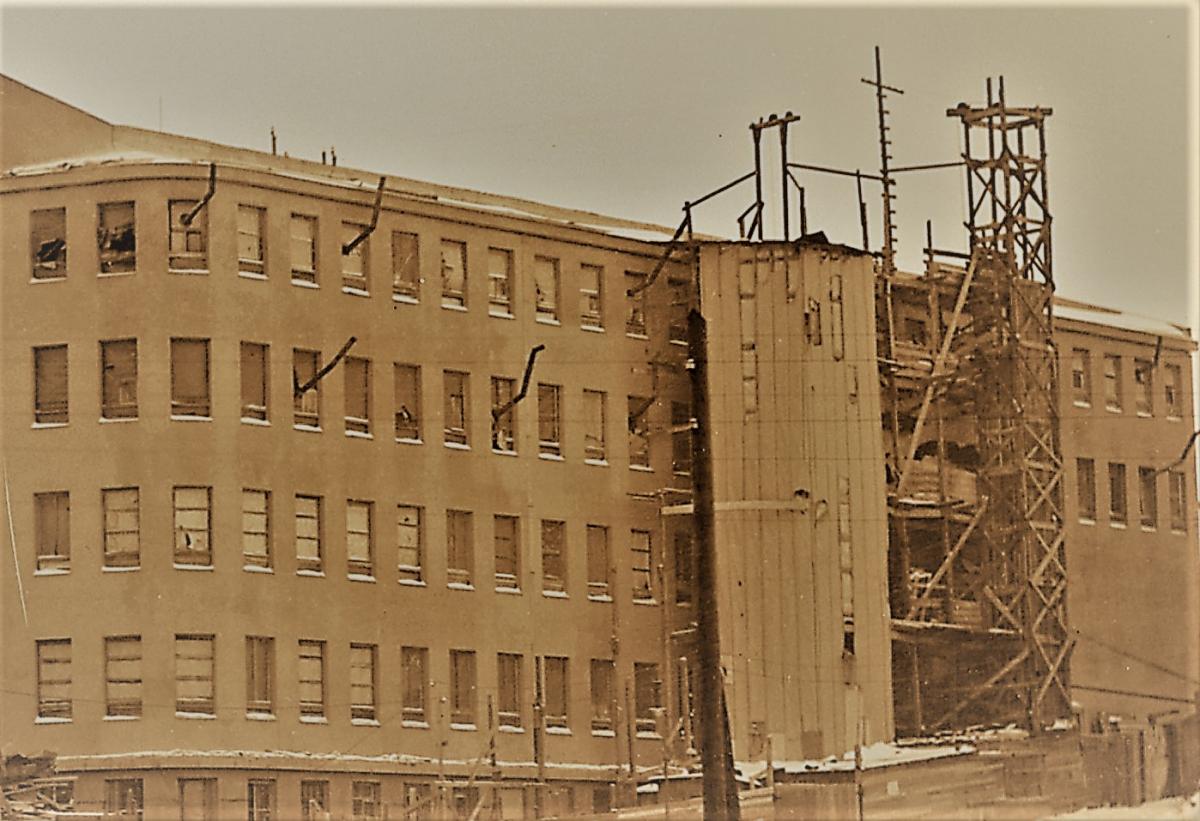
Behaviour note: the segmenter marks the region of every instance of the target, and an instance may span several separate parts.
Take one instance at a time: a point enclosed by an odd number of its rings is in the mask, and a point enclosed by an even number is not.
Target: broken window
[[[1120,412],[1122,407],[1121,362],[1121,357],[1113,355],[1104,355],[1105,405],[1108,410]]]
[[[1090,406],[1091,396],[1091,363],[1090,352],[1085,349],[1076,348],[1072,350],[1071,383],[1073,402],[1082,406]]]
[[[1175,532],[1187,532],[1187,481],[1185,472],[1172,470],[1168,472],[1169,487],[1170,523],[1171,530]]]
[[[536,298],[536,319],[557,322],[559,318],[559,295],[560,273],[559,259],[541,256],[536,256],[534,262],[534,274]]]
[[[207,272],[208,267],[207,254],[207,209],[203,208],[195,215],[190,224],[185,225],[183,220],[199,203],[195,200],[171,200],[169,204],[169,224],[168,269],[172,271],[191,272]]]
[[[592,659],[590,665],[591,728],[593,732],[610,733],[614,731],[615,700],[615,666],[612,660]]]
[[[544,661],[544,684],[545,688],[544,723],[547,728],[561,728],[565,729],[569,727],[569,661],[566,657],[545,656]]]
[[[560,387],[555,385],[538,384],[538,424],[539,454],[554,456],[561,456],[562,451],[561,436],[561,424]]]
[[[341,253],[343,291],[366,296],[369,292],[368,274],[369,268],[368,246],[371,240],[367,238],[360,242],[347,254]],[[342,222],[342,246],[348,245],[366,230],[367,226]]]
[[[661,683],[659,676],[657,663],[634,663],[635,721],[636,732],[652,734],[657,732],[657,717],[662,708],[660,687]]]
[[[629,396],[627,404],[628,410],[627,425],[629,436],[629,459],[631,467],[650,468],[650,456],[649,439],[646,420],[646,415],[652,400],[644,397]]]
[[[397,508],[397,554],[399,577],[400,581],[422,582],[423,530],[422,508],[414,506],[401,504]]]
[[[272,821],[276,816],[275,781],[266,779],[250,779],[247,783],[247,821]]]
[[[418,301],[420,288],[419,239],[417,234],[395,231],[392,234],[392,287],[393,297],[414,301]]]
[[[68,571],[70,566],[70,514],[69,493],[65,491],[34,494],[35,523],[36,571]]]
[[[517,424],[516,418],[517,410],[516,404],[510,405],[507,410],[497,417],[494,412],[509,404],[515,396],[516,390],[515,380],[502,377],[492,377],[491,382],[493,415],[492,430],[492,448],[499,452],[516,453],[515,431]]]
[[[301,782],[301,821],[322,821],[327,818],[330,805],[329,800],[329,781],[318,781],[306,780]]]
[[[107,716],[142,716],[142,646],[140,636],[105,637],[105,699]]]
[[[209,418],[211,411],[209,356],[209,339],[170,339],[171,370],[171,416]]]
[[[606,462],[607,457],[606,434],[606,396],[604,392],[588,390],[583,390],[585,427],[584,432],[584,455],[586,460],[599,463]]]
[[[682,528],[675,530],[673,538],[674,556],[675,600],[677,604],[690,605],[694,603],[694,554],[692,538],[690,531]]]
[[[1177,419],[1182,418],[1182,405],[1183,389],[1182,368],[1177,364],[1166,364],[1165,394],[1166,414],[1168,418]]]
[[[102,391],[101,417],[107,419],[137,418],[138,414],[137,393],[137,341],[131,340],[101,341]]]
[[[275,682],[274,663],[275,643],[273,638],[266,637],[246,636],[246,667],[247,701],[246,712],[250,715],[272,715]]]
[[[34,423],[39,424],[66,424],[69,420],[68,385],[68,349],[66,345],[39,347],[33,348],[35,390],[34,395]]]
[[[241,420],[246,421],[268,421],[269,387],[269,350],[268,345],[242,341],[240,349],[241,383]]]
[[[342,362],[344,381],[344,421],[346,433],[370,434],[371,398],[370,361],[364,358],[346,357]]]
[[[177,713],[186,713],[215,716],[214,661],[215,638],[211,635],[198,635],[176,634],[175,639],[175,669],[176,691],[175,709]]]
[[[100,203],[98,211],[98,226],[97,237],[101,273],[114,273],[131,272],[136,269],[136,249],[135,206],[134,202]]]
[[[505,515],[495,515],[494,523],[495,585],[497,589],[516,590],[520,587],[519,521],[517,517]]]
[[[580,266],[581,273],[580,296],[580,326],[584,328],[603,329],[603,270],[601,266],[584,263]]]
[[[238,272],[256,275],[265,275],[266,209],[259,207],[239,204],[237,212],[237,238]]]
[[[611,566],[609,544],[609,532],[606,526],[588,524],[586,530],[587,542],[586,546],[587,554],[588,592],[589,598],[603,600],[610,596],[611,582]]]
[[[427,658],[428,652],[427,648],[409,647],[401,647],[401,702],[403,721],[422,722],[426,721]]]
[[[522,724],[522,674],[523,658],[520,654],[499,653],[497,657],[498,690],[497,707],[500,727],[520,728]]]
[[[348,500],[346,512],[346,545],[349,574],[367,577],[373,577],[373,503],[364,501]]]
[[[452,584],[472,585],[474,560],[473,545],[473,517],[470,511],[447,510],[447,581]]]
[[[468,374],[454,371],[444,371],[444,443],[465,446],[469,444],[468,427],[469,412]]]
[[[299,652],[298,659],[298,688],[297,695],[301,720],[305,718],[325,718],[325,641],[300,639],[298,643]]]
[[[1126,473],[1124,464],[1110,463],[1108,467],[1109,473],[1110,523],[1124,525],[1127,519]]]
[[[1139,416],[1151,416],[1153,407],[1153,367],[1150,360],[1134,359],[1134,378],[1136,386],[1135,411]]]
[[[66,216],[65,208],[33,210],[30,215],[30,232],[32,279],[56,279],[65,278],[67,273]]]
[[[625,327],[627,334],[635,336],[646,336],[645,291],[646,274],[626,271],[625,276],[625,285],[627,309]]]
[[[466,243],[442,239],[441,245],[442,306],[447,307],[467,307],[467,274]]]
[[[631,530],[631,565],[633,580],[633,600],[638,601],[654,602],[654,597],[651,572],[651,552],[652,546],[651,535],[650,531]]]
[[[476,713],[476,659],[474,651],[458,650],[450,650],[451,723],[474,729]]]
[[[323,571],[323,563],[321,509],[321,497],[296,494],[295,499],[295,544],[298,570],[319,573]]]
[[[175,544],[174,559],[177,565],[212,567],[211,539],[211,487],[174,487],[173,494]]]
[[[38,640],[36,644],[37,666],[37,717],[43,719],[71,720],[72,714],[71,679],[71,639],[66,639]]]
[[[565,523],[561,521],[542,520],[541,525],[542,586],[543,592],[566,592],[566,582]]]
[[[367,821],[381,818],[381,786],[380,782],[360,781],[353,781],[351,794],[352,802],[351,821]]]
[[[296,214],[292,214],[290,222],[290,243],[291,277],[293,283],[317,284],[317,218]]]
[[[421,442],[420,370],[419,366],[404,364],[394,364],[394,434],[396,439],[402,441]]]
[[[1094,522],[1096,518],[1096,481],[1094,460],[1090,459],[1078,458],[1076,462],[1077,494],[1078,516],[1081,521]]]
[[[107,779],[105,783],[105,814],[113,817],[135,819],[139,821],[143,818],[143,779]]]
[[[132,568],[138,567],[140,562],[140,535],[139,492],[137,488],[102,489],[104,567],[109,568],[127,567]]]
[[[511,250],[496,248],[488,248],[489,297],[489,314],[501,316],[511,316],[512,302],[513,268],[513,254]]]
[[[1157,486],[1157,473],[1155,469],[1150,467],[1139,467],[1138,471],[1139,485],[1139,501],[1140,523],[1141,527],[1147,529],[1156,529],[1158,521]]]
[[[320,430],[321,386],[319,380],[314,386],[294,397],[294,426]],[[321,354],[317,351],[293,349],[293,381],[295,386],[303,386],[313,379],[321,367]]]
[[[672,469],[675,474],[690,475],[692,468],[691,428],[690,405],[686,402],[672,401],[671,406],[672,425],[671,430],[672,456]]]
[[[372,721],[377,720],[377,646],[373,644],[359,644],[351,643],[350,648],[350,680],[351,720]]]
[[[270,492],[265,490],[245,489],[242,492],[242,542],[244,567],[253,567],[270,568],[272,564],[270,545]]]

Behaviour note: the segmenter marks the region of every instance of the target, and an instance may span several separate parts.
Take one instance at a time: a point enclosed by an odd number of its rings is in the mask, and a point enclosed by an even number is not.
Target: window
[[[651,535],[649,531],[631,530],[631,562],[633,578],[633,597],[635,601],[654,601],[654,597],[651,574],[651,552],[652,548]]]
[[[1121,361],[1121,357],[1112,355],[1104,355],[1104,373],[1105,407],[1110,410],[1119,412],[1122,408]]]
[[[1134,380],[1136,385],[1135,410],[1139,416],[1151,416],[1153,405],[1153,365],[1149,360],[1134,359]]]
[[[520,728],[522,724],[522,672],[523,660],[520,654],[499,653],[497,658],[498,678],[498,700],[497,707],[500,727]]]
[[[395,439],[402,441],[419,442],[421,438],[420,370],[418,366],[403,364],[394,364]]]
[[[397,553],[399,577],[400,581],[422,582],[423,531],[422,510],[418,507],[402,504],[397,506]]]
[[[401,647],[401,675],[402,713],[404,721],[421,722],[426,721],[427,661],[428,652],[426,648],[410,647]]]
[[[199,203],[194,200],[171,200],[169,204],[169,232],[168,269],[174,271],[207,271],[207,208],[201,208],[192,218],[190,224],[185,224],[184,220]]]
[[[270,537],[270,491],[245,488],[242,492],[242,537],[243,559],[245,567],[271,568],[272,564]]]
[[[34,210],[30,216],[31,269],[33,279],[52,279],[65,278],[67,273],[66,214],[65,208]]]
[[[300,788],[301,808],[301,821],[323,821],[330,808],[329,797],[329,781],[314,781],[306,780],[301,782]]]
[[[205,339],[170,339],[171,368],[171,414],[175,416],[210,417],[211,407],[209,364],[209,341]]]
[[[53,639],[36,641],[37,669],[37,718],[42,719],[70,720],[72,716],[71,681],[71,639]]]
[[[581,267],[580,306],[580,326],[586,328],[603,329],[603,267],[584,263]]]
[[[136,269],[136,249],[135,204],[131,202],[99,204],[97,239],[101,273],[116,273],[131,272]]]
[[[250,779],[247,783],[247,821],[272,821],[275,817],[275,782],[271,780]]]
[[[178,783],[180,814],[181,819],[197,819],[201,821],[216,821],[217,795],[217,778],[180,778]]]
[[[237,214],[237,237],[238,271],[242,273],[260,275],[265,274],[266,209],[258,207],[239,204]]]
[[[370,434],[371,398],[370,360],[356,357],[346,357],[342,364],[344,377],[345,429],[347,434]]]
[[[293,283],[317,284],[317,221],[315,217],[293,214],[290,223],[290,241],[291,275]]]
[[[674,555],[675,600],[677,604],[690,605],[694,603],[694,552],[691,531],[681,528],[674,531],[673,539]]]
[[[495,584],[497,589],[515,590],[520,588],[519,520],[516,516],[498,515],[494,517],[495,569]]]
[[[69,494],[66,490],[34,494],[36,561],[36,571],[68,571],[70,566],[70,511]]]
[[[320,497],[297,494],[295,498],[295,543],[298,570],[318,573],[323,572],[322,530],[321,513],[322,501]]]
[[[138,568],[140,561],[139,492],[137,488],[102,489],[104,566],[108,568]]]
[[[656,718],[661,709],[660,682],[657,663],[634,663],[635,712],[635,725],[637,733],[655,733],[657,729]]]
[[[399,297],[405,300],[416,301],[419,297],[420,276],[419,255],[419,241],[418,234],[395,231],[392,235],[392,285],[393,297]]]
[[[646,277],[645,273],[625,272],[625,284],[627,304],[626,324],[626,333],[635,336],[646,336],[645,301],[645,289]]]
[[[325,718],[325,642],[314,640],[299,640],[298,675],[298,696],[300,717],[302,721],[306,718]]]
[[[1078,514],[1080,521],[1094,522],[1096,518],[1096,478],[1094,461],[1090,459],[1078,458],[1076,462],[1077,494]]]
[[[671,430],[672,456],[672,471],[677,474],[690,475],[692,468],[691,430],[691,412],[688,402],[671,401],[671,408],[672,423]]]
[[[467,301],[466,288],[467,284],[466,243],[442,239],[440,248],[441,254],[442,302],[443,307],[466,307]]]
[[[444,441],[448,444],[464,446],[469,444],[468,424],[469,412],[468,374],[454,371],[444,371]]]
[[[536,256],[534,260],[534,274],[536,298],[536,319],[555,322],[559,321],[559,286],[560,276],[559,259],[541,256]]]
[[[646,422],[646,413],[653,402],[652,398],[628,396],[628,410],[627,425],[629,433],[629,458],[631,467],[650,468],[650,460],[649,437]]]
[[[212,567],[211,536],[211,487],[174,487],[173,492],[175,547],[174,558],[177,565]]]
[[[502,377],[491,377],[492,405],[492,446],[494,450],[507,453],[516,453],[515,437],[517,406],[509,404],[516,394],[515,380]],[[506,405],[510,405],[502,414],[498,411]]]
[[[469,511],[447,510],[447,579],[450,584],[471,585],[473,576],[473,552],[472,515]]]
[[[474,728],[476,712],[476,659],[474,651],[450,650],[451,725],[465,725]]]
[[[215,638],[210,635],[175,635],[175,648],[176,712],[215,716],[214,665],[215,655],[214,650]]]
[[[586,460],[594,462],[605,462],[607,458],[606,433],[606,396],[604,392],[588,390],[583,390],[585,427],[584,434],[584,455]]]
[[[1109,472],[1110,508],[1110,523],[1124,525],[1127,519],[1126,474],[1124,464],[1110,463],[1108,467]]]
[[[561,456],[562,451],[561,438],[561,426],[560,387],[554,385],[538,384],[538,423],[539,455]]]
[[[368,272],[369,268],[368,253],[369,237],[358,243],[348,254],[343,249],[356,239],[368,226],[342,222],[342,283],[344,291],[365,295],[369,292]]]
[[[140,636],[105,637],[105,699],[107,716],[125,716],[136,717],[142,715],[142,653]]]
[[[569,728],[568,708],[570,703],[569,688],[569,672],[568,659],[563,657],[546,656],[544,660],[545,696],[544,721],[547,728]]]
[[[348,573],[353,576],[373,577],[373,503],[364,501],[347,500],[346,513],[346,545],[348,565]]]
[[[1185,472],[1180,471],[1168,471],[1169,484],[1170,526],[1173,532],[1187,532],[1187,484]]]
[[[608,527],[589,524],[586,530],[587,545],[588,593],[590,598],[606,599],[610,596],[611,582],[610,576],[611,570]]]
[[[591,727],[593,732],[610,733],[614,731],[615,699],[615,666],[612,660],[593,659],[590,663]]]
[[[143,818],[143,779],[110,779],[105,781],[105,815],[139,821]]]
[[[1153,467],[1139,467],[1138,471],[1139,485],[1139,501],[1140,523],[1141,527],[1147,529],[1156,529],[1158,521],[1157,486],[1157,473]]]
[[[274,665],[275,645],[273,638],[268,637],[246,636],[246,711],[248,715],[273,715],[275,679]]]
[[[671,342],[686,344],[688,340],[688,323],[687,318],[690,305],[688,280],[678,280],[669,276],[668,281],[670,303],[668,313],[668,337]]]
[[[512,299],[513,263],[513,254],[511,250],[496,248],[488,248],[489,297],[489,311],[492,315],[511,316]]]
[[[380,782],[358,781],[352,781],[352,821],[364,821],[381,818],[381,786]]]
[[[136,418],[138,414],[137,393],[137,340],[101,341],[102,391],[101,417],[107,419]]]
[[[246,421],[266,421],[268,417],[269,391],[269,350],[267,345],[242,341],[240,349],[241,379],[241,420]]]
[[[294,425],[298,427],[320,429],[321,392],[320,381],[302,393],[294,392]],[[296,389],[305,385],[315,377],[321,366],[321,354],[317,351],[293,349],[293,384]]]
[[[350,646],[350,678],[351,720],[375,721],[377,717],[377,646],[372,644],[352,644]]]
[[[565,522],[542,520],[541,525],[542,567],[543,591],[558,592],[565,592],[566,586],[565,527]]]
[[[1168,418],[1177,419],[1182,418],[1182,401],[1183,391],[1182,368],[1177,364],[1166,364],[1165,394],[1166,414]]]
[[[38,424],[66,424],[69,419],[68,394],[68,374],[67,345],[33,348],[35,389],[34,394],[34,422]]]

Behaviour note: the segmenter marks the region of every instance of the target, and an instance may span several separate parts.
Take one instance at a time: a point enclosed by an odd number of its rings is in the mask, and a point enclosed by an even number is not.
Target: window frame
[[[350,577],[374,580],[374,557],[375,553],[374,522],[374,502],[367,500],[347,499],[345,513],[347,572]],[[365,530],[361,527],[355,529],[351,520],[351,510],[365,511]],[[356,541],[365,546],[365,557],[362,551],[351,549]]]
[[[451,728],[475,729],[478,710],[477,700],[478,686],[476,653],[472,650],[450,649],[450,714]]]
[[[246,716],[274,716],[276,684],[275,661],[275,637],[247,635],[245,639],[246,667]]]
[[[569,730],[570,724],[570,665],[568,657],[547,655],[543,657],[543,690],[544,694],[543,723],[548,730]]]
[[[449,447],[470,448],[470,397],[469,372],[448,370],[443,370],[443,436],[444,444]]]
[[[32,347],[34,387],[33,419],[35,426],[64,425],[69,424],[69,350],[67,344]]]
[[[1117,463],[1109,462],[1108,467],[1109,493],[1109,514],[1110,526],[1125,527],[1128,522],[1128,493],[1126,467],[1124,463]]]
[[[518,516],[496,513],[493,517],[494,571],[495,590],[513,591],[519,592],[521,588],[521,565],[520,520]],[[502,534],[502,522],[506,526],[511,526],[511,532]],[[501,551],[504,544],[508,546],[507,555]],[[502,561],[507,569],[502,571]]]
[[[294,497],[294,520],[297,575],[324,575],[323,496],[297,493]],[[300,521],[314,521],[315,535],[301,535]],[[301,556],[301,543],[315,545],[315,556]],[[302,513],[301,508],[302,499],[305,504],[312,502],[313,509],[311,515],[306,511]]]
[[[591,729],[593,734],[611,735],[615,733],[616,697],[616,679],[615,664],[614,660],[598,659],[591,659],[589,666],[589,682],[591,713]]]
[[[275,779],[257,778],[249,778],[247,782],[247,821],[273,821],[276,817],[276,804],[277,788]]]
[[[652,571],[653,565],[653,539],[651,531],[636,529],[630,529],[630,565],[634,581],[633,588],[633,601],[651,604],[657,603]],[[642,567],[638,557],[644,558],[645,567]],[[642,536],[644,536],[644,549],[642,545]],[[639,581],[645,582],[639,585]]]
[[[512,731],[523,729],[523,677],[524,657],[520,654],[499,652],[497,656],[497,721],[500,728]]]
[[[1143,417],[1153,417],[1154,382],[1153,371],[1153,363],[1149,360],[1135,358],[1133,362],[1134,368],[1134,383],[1136,391],[1134,402],[1136,415]]]
[[[654,403],[652,398],[629,395],[627,399],[627,419],[629,467],[638,470],[652,470],[650,440],[646,418],[650,408]],[[640,413],[635,416],[633,411],[640,408]]]
[[[1094,523],[1097,519],[1097,494],[1095,464],[1095,459],[1081,457],[1076,459],[1076,496],[1079,521],[1086,523]]]
[[[1171,470],[1167,471],[1168,479],[1169,517],[1170,530],[1174,533],[1188,533],[1188,527],[1188,485],[1186,472],[1178,470]]]
[[[323,722],[327,716],[328,684],[326,642],[322,640],[306,639],[298,639],[297,689],[296,694],[301,723],[307,719]],[[316,678],[304,678],[313,670],[305,671],[306,661],[310,667],[315,664]],[[316,688],[319,700],[304,697],[309,693],[308,688]]]
[[[341,243],[339,249],[341,264],[342,289],[343,293],[366,296],[370,295],[370,236],[358,243],[350,253],[346,254],[343,248],[368,229],[367,225],[342,220],[341,225]]]
[[[637,338],[647,338],[646,305],[646,289],[647,274],[634,271],[625,271],[624,276],[624,286],[626,300],[625,335]]]
[[[1183,410],[1183,367],[1176,363],[1167,363],[1165,367],[1167,376],[1164,380],[1164,390],[1165,414],[1168,419],[1177,420],[1182,418]]]
[[[565,597],[568,589],[568,550],[566,521],[542,519],[540,524],[541,564],[542,593]]]
[[[351,821],[368,821],[381,818],[380,809],[383,805],[381,782],[356,779],[351,781]]]
[[[459,509],[446,509],[446,574],[448,586],[473,588],[474,568],[474,542],[473,535],[474,525],[473,512]]]
[[[534,255],[533,270],[535,301],[535,319],[540,323],[559,324],[561,320],[561,262],[559,258],[545,255]]]
[[[349,669],[350,715],[351,723],[362,722],[378,723],[379,706],[378,701],[379,681],[378,648],[377,644],[351,642],[350,647]],[[366,671],[366,682],[361,679],[356,683],[356,671]],[[367,698],[361,697],[365,689]],[[359,696],[355,695],[357,689]]]
[[[453,309],[466,309],[468,305],[468,289],[469,279],[467,242],[443,238],[440,240],[441,280],[441,307]],[[452,264],[452,255],[457,252],[456,264]]]
[[[562,389],[559,385],[538,382],[537,391],[538,421],[538,443],[539,457],[561,459],[563,454],[562,405],[561,401]]]
[[[37,639],[35,643],[36,697],[36,716],[39,721],[68,722],[73,720],[72,642],[70,638]],[[62,670],[56,669],[61,664]]]
[[[272,519],[271,510],[272,494],[270,490],[251,488],[243,488],[241,492],[242,527],[242,556],[244,569],[259,568],[269,570],[273,569],[272,530]],[[261,537],[265,549],[261,554],[247,551],[247,537]],[[261,530],[249,530],[247,524],[247,516],[262,517]],[[247,509],[247,497],[261,499],[263,510]]]
[[[1113,354],[1105,354],[1103,358],[1104,368],[1104,398],[1106,410],[1118,413],[1123,412],[1124,402],[1124,395],[1122,380],[1122,356]]]
[[[139,415],[138,400],[138,346],[136,338],[100,340],[101,390],[101,419],[109,420],[124,419],[137,419]]]
[[[31,209],[29,227],[31,279],[35,281],[51,281],[65,279],[67,275],[68,245],[67,236],[66,207]]]
[[[397,442],[421,444],[423,440],[422,435],[421,402],[421,366],[404,363],[393,363],[393,375],[394,437]],[[402,377],[402,373],[411,375],[412,394],[409,398],[413,407],[409,408],[401,389],[409,387],[402,379],[407,380],[408,376]]]
[[[1140,466],[1138,470],[1139,516],[1139,523],[1142,530],[1154,531],[1158,529],[1159,509],[1158,503],[1157,472],[1153,467]]]
[[[263,343],[241,341],[239,349],[239,373],[240,379],[241,421],[254,423],[269,422],[270,400],[270,345]],[[259,365],[253,365],[257,355]]]
[[[424,584],[423,570],[424,546],[425,539],[424,530],[424,509],[418,506],[399,503],[396,508],[397,569],[400,583]],[[410,528],[416,538],[416,545],[405,545],[400,535],[405,532],[404,528]],[[415,550],[416,564],[407,564],[402,561],[405,550]],[[411,524],[405,521],[405,511],[415,512],[415,522]]]
[[[581,276],[580,283],[580,306],[579,323],[581,328],[597,331],[605,330],[604,317],[604,266],[588,263],[580,263],[580,269]]]
[[[124,487],[102,488],[101,495],[103,560],[105,569],[136,569],[140,567],[140,490],[137,486]],[[134,519],[134,530],[110,528],[110,514],[131,514]],[[126,536],[131,533],[134,535],[134,550],[114,550],[109,548],[117,537]],[[109,499],[119,494],[132,493],[132,507],[114,508],[110,506]]]
[[[174,640],[175,678],[175,715],[216,716],[216,669],[215,636],[211,634],[177,633]],[[184,696],[184,684],[189,682],[195,683],[200,696]],[[196,673],[186,672],[181,662],[196,662]]]
[[[97,203],[97,248],[101,275],[133,273],[137,270],[137,209],[135,200]],[[124,211],[128,211],[126,220]]]
[[[428,694],[428,647],[401,646],[401,706],[402,722],[411,724],[415,723],[427,726]],[[409,700],[415,696],[415,700]]]
[[[167,263],[168,273],[200,273],[207,274],[209,270],[208,249],[208,207],[201,207],[188,226],[182,223],[182,217],[186,215],[199,204],[201,200],[191,199],[170,199],[168,203],[168,224]],[[192,248],[194,238],[199,250]],[[182,242],[181,248],[176,244],[181,238]]]
[[[583,389],[583,406],[585,423],[584,432],[584,461],[590,464],[607,464],[608,451],[606,430],[607,426],[607,393],[599,390]]]
[[[495,453],[517,454],[517,404],[510,405],[504,413],[497,415],[496,411],[510,402],[517,395],[516,379],[499,376],[492,376],[490,381],[491,387],[492,415],[492,448]]]
[[[267,250],[266,229],[267,225],[266,208],[239,202],[237,206],[236,225],[236,246],[238,273],[246,276],[266,278],[266,256]],[[256,256],[243,256],[244,238],[250,238],[257,247]],[[244,229],[245,224],[243,217],[252,218],[255,224],[256,234]]]
[[[181,338],[171,337],[170,342],[170,362],[171,418],[176,419],[212,419],[211,352],[210,340],[206,338]],[[197,386],[202,385],[202,393],[194,395],[185,395],[183,386],[184,378],[181,372],[202,364],[202,380]],[[200,362],[190,362],[185,360],[194,357],[200,357]],[[185,358],[185,352],[190,352]],[[191,374],[193,380],[196,374]]]
[[[66,573],[70,571],[71,552],[70,527],[70,493],[66,490],[37,492],[33,494],[35,562],[35,573]],[[48,532],[47,525],[53,520],[52,532]]]
[[[347,436],[371,436],[372,394],[371,360],[367,358],[347,356],[342,362],[343,378],[344,428]]]
[[[420,237],[417,232],[395,231],[391,231],[392,286],[392,298],[396,301],[419,303],[421,282],[420,269]],[[411,237],[411,248],[403,248]]]
[[[658,736],[657,719],[655,712],[662,710],[662,681],[658,671],[659,665],[655,662],[634,662],[635,730],[638,736]]]
[[[200,567],[211,568],[213,564],[212,531],[212,486],[178,485],[172,488],[173,530],[175,534],[173,558],[176,567]],[[181,504],[181,495],[188,495],[188,491],[203,491],[203,507],[197,506],[199,500]],[[197,517],[187,515],[203,511],[204,525],[202,530],[187,522]],[[194,547],[190,540],[193,533],[203,535],[199,541],[200,547]],[[188,542],[181,545],[181,539],[184,535],[190,538]]]
[[[608,526],[588,523],[586,527],[586,544],[588,575],[588,598],[595,601],[612,601],[612,570],[610,530]],[[595,548],[598,543],[602,548],[598,555]],[[602,568],[602,578],[598,578],[596,572]],[[598,541],[592,537],[598,533],[600,537]]]
[[[289,222],[289,263],[291,283],[295,285],[314,287],[319,286],[319,256],[318,252],[319,234],[318,218],[314,215],[308,215],[292,212]],[[296,229],[300,226],[308,226],[307,230],[302,234],[297,234]],[[307,262],[303,251],[307,246]]]
[[[321,431],[322,397],[321,383],[319,380],[313,387],[298,396],[293,392],[293,427],[304,430]],[[296,386],[304,385],[319,372],[322,366],[322,356],[319,350],[293,348],[292,365],[293,381]]]
[[[489,246],[487,254],[489,283],[489,315],[504,318],[513,318],[515,272],[514,252],[510,249]]]

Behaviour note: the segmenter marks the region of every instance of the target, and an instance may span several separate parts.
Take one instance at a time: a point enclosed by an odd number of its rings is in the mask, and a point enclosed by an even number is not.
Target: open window
[[[392,233],[392,296],[402,301],[418,301],[420,290],[420,267],[419,238],[417,234],[397,231]]]

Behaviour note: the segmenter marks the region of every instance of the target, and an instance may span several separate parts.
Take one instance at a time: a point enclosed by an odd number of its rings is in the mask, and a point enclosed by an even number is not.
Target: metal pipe
[[[691,202],[691,206],[695,207],[716,196],[755,176],[755,172],[752,171],[717,189]]]
[[[861,174],[856,171],[856,186],[857,190],[859,214],[862,237],[863,251],[869,251],[868,223],[866,206],[863,195]]]
[[[758,240],[763,241],[763,229],[761,217],[761,211],[763,203],[762,196],[761,155],[761,129],[762,125],[760,121],[758,130],[751,124],[751,131],[753,136],[754,152],[755,204],[758,210],[756,217],[758,232]],[[751,226],[751,234],[754,229],[754,222]]]
[[[871,174],[852,171],[848,171],[827,167],[801,163],[788,163],[788,167],[850,177],[857,177],[860,173],[862,178],[875,181],[882,182],[882,177]]]
[[[180,217],[180,223],[186,227],[190,226],[197,215],[208,203],[215,193],[216,181],[216,163],[210,163],[209,168],[209,178],[207,191],[201,200],[187,213]]]
[[[788,129],[788,121],[784,120],[780,126],[781,176],[782,213],[783,231],[783,238],[785,242],[790,240],[789,207],[789,199],[788,180],[790,173],[787,167]],[[792,117],[791,112],[787,112],[786,117]]]
[[[302,385],[298,381],[294,370],[293,379],[294,397],[299,397],[316,386],[322,378],[328,374],[346,355],[350,349],[357,341],[356,337],[351,336],[330,362],[316,372],[310,380]]]
[[[381,176],[379,181],[373,206],[372,215],[369,225],[353,239],[348,243],[343,244],[342,249],[343,256],[346,256],[353,252],[356,247],[368,238],[375,229],[377,225],[381,209],[381,202],[386,180],[386,176]]]
[[[521,386],[519,392],[502,406],[492,409],[491,414],[494,423],[526,397],[527,391],[538,353],[545,349],[545,345],[539,344],[532,348],[528,356]]]
[[[953,168],[961,167],[967,164],[961,160],[959,161],[927,164],[898,167],[889,169],[891,174],[914,171]]]

